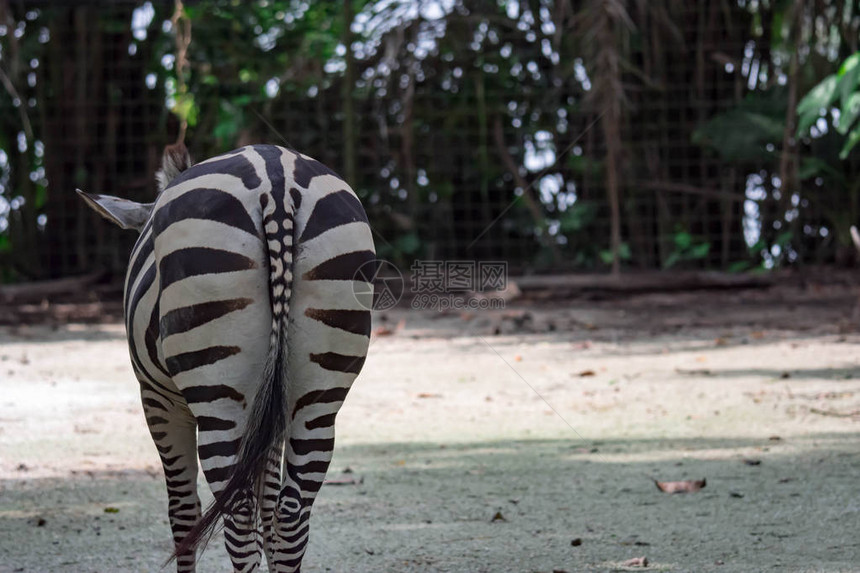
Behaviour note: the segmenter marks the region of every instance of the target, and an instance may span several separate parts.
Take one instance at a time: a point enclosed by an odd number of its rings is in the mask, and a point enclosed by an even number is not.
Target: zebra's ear
[[[89,206],[105,218],[124,229],[132,229],[140,231],[150,216],[154,203],[143,204],[128,200],[106,195],[89,194],[77,189],[76,191]]]
[[[179,142],[165,147],[162,158],[162,164],[161,169],[156,172],[156,179],[159,193],[165,189],[173,179],[192,165],[192,161],[189,153],[183,142]]]

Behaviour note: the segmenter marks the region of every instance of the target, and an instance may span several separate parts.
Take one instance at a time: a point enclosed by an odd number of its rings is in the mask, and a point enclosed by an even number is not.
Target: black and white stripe
[[[132,365],[139,380],[146,419],[164,466],[178,572],[195,571],[195,548],[222,516],[227,547],[236,572],[257,569],[263,548],[272,572],[299,571],[307,543],[309,514],[332,457],[335,416],[365,359],[370,335],[370,299],[357,300],[355,293],[371,293],[372,289],[354,284],[358,267],[376,258],[370,231],[362,206],[347,184],[317,161],[278,146],[249,146],[187,168],[166,153],[161,179],[165,187],[152,208],[132,253],[125,285],[126,324]],[[197,459],[216,498],[216,506],[203,517],[196,489]],[[120,199],[85,195],[88,202],[106,216],[123,225],[123,215],[112,209]]]

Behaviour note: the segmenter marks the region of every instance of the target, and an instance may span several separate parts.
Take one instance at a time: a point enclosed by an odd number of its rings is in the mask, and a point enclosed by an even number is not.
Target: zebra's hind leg
[[[281,468],[283,456],[283,442],[272,449],[269,455],[268,464],[264,477],[261,511],[262,530],[264,551],[270,571],[276,571],[274,563],[275,555],[275,537],[274,524],[276,517],[276,511],[281,485]]]
[[[233,473],[241,437],[242,415],[225,415],[216,418],[198,414],[199,435],[198,454],[203,472],[214,496],[218,498]],[[256,511],[252,505],[257,501],[249,497],[233,507],[231,512],[223,517],[225,544],[235,573],[249,573],[257,570],[260,563],[262,543]]]
[[[202,512],[197,491],[197,479],[196,422],[185,404],[180,404],[143,387],[141,392],[143,407],[151,436],[159,453],[163,466],[168,496],[168,515],[175,545],[181,542],[199,519]],[[177,573],[195,573],[195,553],[191,551],[177,556]]]
[[[299,406],[292,421],[285,449],[286,460],[284,465],[285,475],[279,496],[274,525],[275,555],[271,569],[275,573],[294,573],[300,571],[309,538],[309,522],[312,506],[321,487],[332,458],[334,442],[334,413],[340,404],[333,405],[323,399],[323,403],[314,403],[304,407]]]

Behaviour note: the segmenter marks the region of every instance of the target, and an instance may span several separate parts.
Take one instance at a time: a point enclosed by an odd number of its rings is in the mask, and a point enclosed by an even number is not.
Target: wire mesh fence
[[[153,176],[163,146],[176,138],[180,118],[189,122],[185,141],[197,160],[253,142],[270,142],[303,151],[338,170],[362,198],[376,232],[378,254],[408,268],[412,259],[504,260],[515,273],[607,269],[617,262],[624,268],[713,268],[736,270],[792,264],[843,262],[850,258],[848,228],[860,219],[856,154],[840,160],[838,121],[827,109],[811,133],[795,134],[797,100],[857,49],[858,9],[852,1],[755,2],[751,0],[626,2],[619,0],[525,1],[385,0],[338,3],[265,0],[243,3],[224,0],[188,4],[180,16],[192,26],[187,56],[178,60],[174,2],[65,2],[0,0],[0,279],[7,281],[79,274],[101,268],[119,276],[135,237],[98,221],[75,196],[74,188],[150,202],[156,194]]]

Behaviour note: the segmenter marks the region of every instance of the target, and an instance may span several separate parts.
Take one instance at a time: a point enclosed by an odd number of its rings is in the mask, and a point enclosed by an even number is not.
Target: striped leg
[[[197,490],[196,422],[185,404],[179,404],[149,390],[144,385],[141,392],[143,407],[151,435],[159,452],[162,461],[168,496],[168,514],[175,544],[179,545],[200,517],[201,508]],[[177,556],[177,573],[193,573],[195,569],[195,552],[188,552]]]
[[[198,455],[205,476],[215,497],[219,496],[233,472],[241,436],[240,425],[232,421],[228,417],[214,418],[198,415],[199,433]],[[236,573],[247,573],[256,571],[260,563],[260,553],[262,542],[258,531],[259,527],[253,507],[255,500],[248,498],[234,508],[232,514],[224,516],[224,525],[225,545]]]
[[[264,551],[270,571],[275,571],[274,561],[275,557],[275,542],[274,521],[276,517],[276,509],[281,486],[281,468],[283,456],[283,443],[272,449],[264,478],[263,497],[261,508],[261,516]]]
[[[289,573],[300,571],[309,536],[309,522],[312,506],[322,485],[332,457],[334,442],[334,424],[335,416],[346,394],[346,388],[333,388],[325,391],[318,390],[306,392],[297,402],[290,428],[290,437],[285,449],[286,459],[286,474],[278,500],[276,521],[274,525],[275,553],[272,570],[277,573]]]

